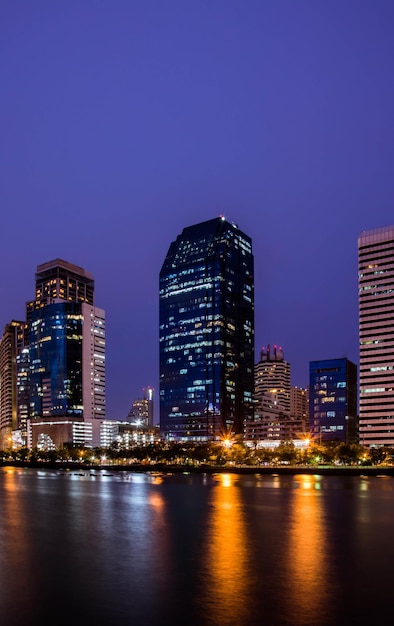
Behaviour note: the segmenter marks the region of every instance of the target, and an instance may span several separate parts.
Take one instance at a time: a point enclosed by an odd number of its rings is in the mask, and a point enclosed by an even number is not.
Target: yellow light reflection
[[[234,476],[233,476],[230,474],[222,474],[220,477],[222,486],[225,487],[231,487],[233,484],[234,480]]]
[[[37,573],[36,569],[37,559],[34,555],[35,546],[31,539],[29,518],[24,509],[24,499],[20,493],[23,488],[20,477],[24,471],[20,469],[7,467],[3,470],[1,479],[2,499],[2,532],[7,539],[2,546],[4,563],[12,564],[11,571],[23,571],[23,577],[13,577],[13,582],[15,597],[25,594],[25,588],[27,584],[31,590],[35,589],[37,582]],[[9,573],[6,569],[0,572],[0,588],[6,587],[5,579]]]
[[[163,483],[163,476],[161,475],[152,475],[150,478],[150,483],[155,485],[159,485]]]
[[[328,583],[330,576],[329,572],[328,545],[321,496],[317,493],[321,488],[321,477],[302,475],[294,478],[298,483],[298,488],[293,490],[294,497],[292,501],[291,522],[289,537],[289,556],[288,560],[289,572],[289,578],[295,582],[289,588],[289,602],[291,606],[290,610],[304,623],[318,623],[324,611],[325,601],[329,594]]]
[[[247,624],[248,610],[248,580],[249,560],[247,535],[240,493],[233,475],[229,474],[222,474],[218,479],[218,484],[212,489],[212,512],[208,524],[207,540],[204,559],[204,604],[210,615],[213,624]]]
[[[10,467],[6,467],[3,472],[3,473],[7,475],[12,476],[15,478],[21,472],[15,468]],[[16,490],[17,486],[15,480],[10,481],[6,480],[4,485],[7,491],[12,491]]]
[[[158,493],[153,493],[149,495],[149,505],[153,507],[156,511],[160,509],[163,509],[165,505],[163,497]]]

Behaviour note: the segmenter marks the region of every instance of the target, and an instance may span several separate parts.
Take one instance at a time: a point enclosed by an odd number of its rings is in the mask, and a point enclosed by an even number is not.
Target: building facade
[[[242,434],[245,421],[253,418],[254,362],[254,265],[251,239],[223,216],[185,228],[170,246],[160,273],[160,428],[167,438],[199,440],[215,439],[228,432]]]
[[[41,444],[50,447],[50,442],[56,447],[65,443],[88,445],[92,438],[91,420],[105,419],[105,312],[94,305],[94,281],[92,275],[84,269],[59,259],[37,266],[35,300],[27,304],[27,317],[29,325],[30,381],[30,422],[33,447]]]
[[[29,363],[26,353],[28,342],[28,326],[26,322],[14,320],[5,326],[0,343],[0,449],[10,449],[13,445],[13,439],[18,430],[18,445],[26,445],[27,439],[28,397],[28,373]]]
[[[269,344],[267,347],[263,347],[260,354],[260,360],[255,366],[255,397],[257,401],[262,400],[265,394],[275,394],[277,398],[277,404],[280,405],[282,411],[285,415],[290,416],[291,365],[284,359],[283,349],[274,345],[272,353]]]
[[[143,397],[135,399],[129,412],[126,419],[142,426],[152,428],[154,424],[153,394],[154,392],[153,388],[149,386],[143,389]]]
[[[316,442],[323,443],[329,441],[349,443],[357,443],[357,366],[346,358],[335,359],[315,361],[310,362],[309,408],[310,412],[310,429],[312,437]]]
[[[290,393],[290,418],[299,424],[299,431],[306,434],[310,431],[309,418],[309,388],[298,387],[296,386],[291,386]]]
[[[394,447],[394,275],[394,225],[362,232],[358,239],[358,275],[359,297],[359,354],[360,362],[359,385],[360,392],[359,409],[359,443],[368,447]]]
[[[293,420],[288,413],[284,412],[278,396],[275,392],[266,392],[256,403],[254,411],[254,419],[250,420],[245,423],[244,437],[246,441],[252,441],[257,442],[258,440],[273,441],[289,441],[294,439],[300,434],[299,422]]]
[[[254,419],[245,425],[245,441],[255,441],[260,440],[271,441],[289,441],[305,434],[304,422],[297,416],[293,416],[291,412],[291,366],[284,358],[283,349],[274,345],[272,352],[269,345],[261,349],[260,360],[255,366],[254,371],[255,375],[254,414]]]

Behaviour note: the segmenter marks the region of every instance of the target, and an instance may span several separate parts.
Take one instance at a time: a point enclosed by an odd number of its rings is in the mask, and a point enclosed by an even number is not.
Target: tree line
[[[235,441],[230,444],[219,441],[199,443],[191,442],[161,441],[142,445],[125,446],[117,441],[108,447],[88,448],[83,446],[67,445],[51,450],[21,448],[7,450],[0,452],[0,460],[4,463],[11,461],[25,463],[65,462],[92,465],[123,464],[160,464],[231,466],[291,465],[300,466],[347,465],[373,466],[394,464],[394,448],[366,448],[357,444],[347,444],[340,442],[310,443],[308,447],[300,449],[291,441],[283,441],[275,448],[249,447],[244,441]]]

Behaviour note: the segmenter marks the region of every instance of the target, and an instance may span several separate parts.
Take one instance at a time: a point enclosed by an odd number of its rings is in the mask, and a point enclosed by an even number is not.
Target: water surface
[[[184,624],[190,626],[334,626],[380,624],[391,607],[394,558],[394,477],[297,475],[293,476],[217,474],[211,475],[135,473],[131,472],[38,470],[18,468],[0,468],[0,617],[4,626],[56,625],[161,626]]]

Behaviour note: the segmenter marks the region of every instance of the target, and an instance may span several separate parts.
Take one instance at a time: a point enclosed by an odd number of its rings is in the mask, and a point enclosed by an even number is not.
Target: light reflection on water
[[[210,514],[208,521],[205,543],[202,547],[204,555],[202,576],[204,580],[203,595],[206,612],[213,624],[246,624],[250,605],[249,600],[248,576],[250,557],[248,552],[249,547],[241,496],[239,489],[235,484],[235,476],[230,474],[220,474],[218,478],[218,485],[211,491]]]
[[[299,488],[294,488],[290,511],[290,520],[289,531],[286,536],[287,544],[289,570],[287,575],[292,584],[289,588],[288,601],[290,614],[297,615],[299,620],[306,624],[317,624],[322,613],[327,611],[327,606],[332,598],[329,585],[330,575],[326,521],[324,515],[322,498],[315,493],[321,490],[321,477],[308,475],[295,476],[295,483]]]
[[[183,475],[89,472],[69,472],[4,468],[0,473],[0,616],[5,626],[92,624],[96,626],[161,626],[177,622],[189,626],[343,626],[381,623],[391,595],[394,548],[392,540],[392,520],[394,516],[394,479],[373,477],[328,477],[304,475],[289,476]]]
[[[21,485],[19,479],[21,475],[20,471],[7,467],[2,476],[2,489],[5,495],[1,498],[0,519],[0,565],[0,600],[6,599],[6,603],[9,607],[21,597],[25,597],[28,604],[32,604],[39,593],[36,579],[34,561],[34,546],[31,542],[29,512],[25,507],[24,499],[20,497],[19,489]],[[2,610],[3,600],[0,604],[0,619],[6,623],[7,613]],[[13,590],[11,598],[8,589]]]

